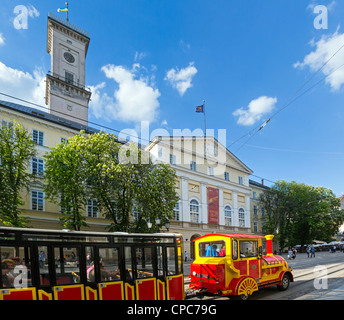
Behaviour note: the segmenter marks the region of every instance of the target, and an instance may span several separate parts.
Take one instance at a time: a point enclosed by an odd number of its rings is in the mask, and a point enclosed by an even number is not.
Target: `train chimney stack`
[[[274,235],[267,235],[265,236],[267,243],[267,256],[271,256],[273,255],[272,244],[272,240],[274,237]]]

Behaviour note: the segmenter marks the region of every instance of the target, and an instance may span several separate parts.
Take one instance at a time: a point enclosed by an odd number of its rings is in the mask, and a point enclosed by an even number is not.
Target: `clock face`
[[[69,62],[69,63],[73,63],[75,62],[75,58],[74,57],[71,53],[67,52],[65,52],[63,56],[64,56],[65,60]]]

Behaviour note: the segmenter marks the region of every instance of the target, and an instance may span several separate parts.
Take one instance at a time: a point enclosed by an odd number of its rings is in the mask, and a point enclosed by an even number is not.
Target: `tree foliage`
[[[344,221],[344,211],[339,209],[341,205],[339,201],[331,190],[323,187],[315,187],[301,183],[301,185],[293,181],[289,183],[283,180],[275,183],[273,187],[265,192],[261,200],[261,204],[265,207],[267,213],[265,217],[264,226],[265,232],[274,234],[281,248],[298,244],[304,245],[310,243],[315,239],[326,241],[330,241],[331,237],[337,232],[339,227]]]
[[[110,222],[109,231],[148,232],[147,220],[155,221],[156,216],[163,220],[171,218],[177,199],[177,195],[175,191],[175,182],[176,178],[175,171],[167,165],[161,164],[153,164],[150,160],[149,155],[144,153],[136,144],[124,145],[116,141],[116,136],[102,132],[89,135],[83,133],[68,140],[68,144],[60,144],[47,155],[46,172],[46,193],[57,202],[59,197],[65,200],[64,207],[64,221],[68,220],[68,224],[75,225],[76,222],[82,222],[77,228],[85,225],[85,221],[81,219],[81,213],[79,209],[86,206],[87,199],[97,199],[98,208]],[[137,212],[133,220],[133,211]],[[72,199],[65,198],[68,194]]]
[[[34,177],[30,174],[30,160],[36,153],[32,136],[19,124],[15,122],[9,125],[3,126],[0,130],[0,221],[6,225],[16,227],[26,227],[28,224],[28,220],[22,215],[22,211],[20,208],[24,203],[22,199],[23,191],[29,190],[30,183]]]

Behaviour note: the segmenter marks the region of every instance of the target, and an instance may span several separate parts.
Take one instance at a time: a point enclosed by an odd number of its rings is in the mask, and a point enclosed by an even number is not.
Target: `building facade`
[[[210,233],[251,233],[251,207],[250,203],[251,191],[248,178],[252,174],[251,170],[213,137],[184,137],[155,137],[146,148],[151,154],[154,161],[168,163],[175,169],[178,179],[176,183],[179,200],[174,213],[174,219],[171,223],[170,231],[182,233],[184,238],[184,249],[193,256],[194,249],[192,245],[192,240],[200,236]]]
[[[250,203],[251,213],[251,230],[253,233],[260,234],[264,235],[264,218],[266,213],[266,209],[261,205],[260,200],[265,191],[269,189],[269,187],[265,185],[263,179],[261,183],[251,180],[249,180],[249,184],[251,188],[251,199]]]

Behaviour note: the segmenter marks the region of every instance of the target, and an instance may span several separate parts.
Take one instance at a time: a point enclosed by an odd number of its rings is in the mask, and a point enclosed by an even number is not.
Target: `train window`
[[[258,241],[241,241],[239,242],[240,252],[240,256],[241,258],[248,257],[257,257],[258,255]]]
[[[157,270],[158,268],[158,276],[162,276],[164,275],[163,264],[163,247],[159,246],[157,246],[157,254],[158,266]]]
[[[101,278],[100,276],[101,281],[107,281],[120,280],[119,259],[119,252],[118,248],[101,248],[99,249],[100,265],[100,272]]]
[[[136,248],[136,263],[137,267],[136,274],[136,278],[146,278],[153,277],[153,263],[152,248],[150,247],[142,247],[140,248]]]
[[[48,250],[46,246],[38,246],[39,267],[40,279],[41,286],[42,285],[50,285],[49,275],[48,262],[48,258],[47,253],[48,255]]]
[[[131,247],[126,247],[125,246],[124,251],[125,273],[125,280],[127,281],[132,280],[133,276],[132,271],[132,262]]]
[[[201,242],[199,245],[199,255],[202,257],[210,257],[208,256],[215,257],[221,257],[225,256],[225,242],[223,241],[214,241],[210,242]]]
[[[233,240],[233,244],[232,257],[233,260],[237,260],[238,258],[238,242],[237,240]]]
[[[167,275],[171,275],[176,274],[175,254],[175,248],[173,247],[167,247]]]
[[[79,250],[74,247],[70,248],[64,247],[60,247],[58,248],[54,248],[54,252],[56,276],[56,284],[59,285],[75,283],[80,283]]]
[[[1,279],[0,286],[5,287],[26,288],[32,286],[31,274],[31,264],[30,251],[28,247],[0,247],[1,265],[0,269],[1,273]]]

